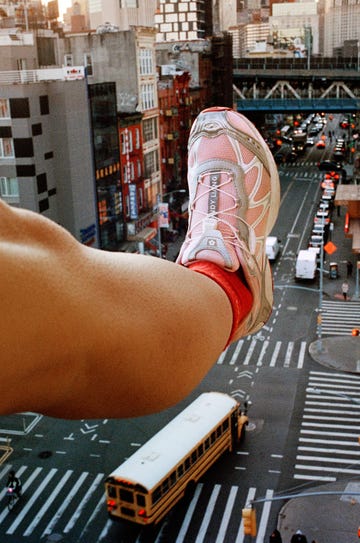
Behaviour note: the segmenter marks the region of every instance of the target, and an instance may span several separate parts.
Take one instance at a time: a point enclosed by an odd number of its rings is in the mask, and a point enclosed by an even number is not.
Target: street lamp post
[[[160,224],[160,203],[161,205],[163,199],[176,193],[184,193],[187,191],[184,189],[178,189],[166,193],[160,194],[157,195],[157,201],[158,223],[158,254],[159,258],[162,258],[161,236],[161,230],[162,226]]]

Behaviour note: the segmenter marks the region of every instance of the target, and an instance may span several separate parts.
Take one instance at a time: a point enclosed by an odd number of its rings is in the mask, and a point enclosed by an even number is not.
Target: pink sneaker
[[[242,322],[233,340],[258,331],[267,320],[272,310],[273,290],[271,271],[265,251],[266,238],[275,223],[278,214],[280,194],[278,171],[271,152],[260,134],[252,123],[242,115],[229,108],[215,107],[202,111],[194,122],[190,133],[188,149],[189,221],[187,234],[178,257],[177,262],[185,266],[200,260],[210,261],[231,272],[236,272],[241,269],[254,298],[252,309],[248,317]]]

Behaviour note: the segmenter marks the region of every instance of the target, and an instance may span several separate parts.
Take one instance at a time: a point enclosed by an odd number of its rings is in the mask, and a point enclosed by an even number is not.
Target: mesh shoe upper
[[[265,241],[275,222],[278,213],[280,192],[277,169],[272,155],[262,137],[251,122],[240,114],[227,108],[211,108],[202,112],[193,124],[189,138],[188,179],[190,198],[188,231],[177,261],[185,266],[197,260],[204,260],[212,262],[227,270],[234,272],[241,269],[254,297],[254,303],[252,311],[238,332],[238,336],[253,332],[260,328],[267,319],[271,311],[272,303],[272,285],[271,272],[265,252]]]

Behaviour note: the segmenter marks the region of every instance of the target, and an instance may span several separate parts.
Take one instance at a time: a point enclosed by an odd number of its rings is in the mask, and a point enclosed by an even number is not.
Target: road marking
[[[256,492],[256,488],[250,486],[247,496],[244,506],[244,507],[248,507],[248,506],[254,498]],[[243,543],[244,539],[244,535],[243,520],[241,520],[241,521],[235,543]]]
[[[281,341],[277,341],[276,344],[272,357],[270,363],[270,367],[274,367],[276,363],[277,358],[281,347],[282,342]]]
[[[271,501],[266,501],[264,504],[261,517],[260,522],[258,526],[258,531],[256,541],[256,543],[263,543],[264,541],[265,533],[269,517],[271,506]],[[272,490],[267,489],[265,498],[271,499],[273,496],[273,490]]]
[[[251,342],[250,346],[247,353],[246,357],[243,363],[243,365],[248,365],[249,363],[254,350],[257,342],[256,341],[254,338]]]
[[[52,533],[53,529],[60,518],[69,505],[88,475],[88,472],[83,472],[75,483],[72,487],[66,498],[53,517],[43,532],[41,538]]]
[[[195,508],[200,496],[200,494],[203,488],[203,483],[197,484],[194,494],[186,514],[180,530],[175,543],[182,543],[185,541],[185,537],[191,521]]]
[[[230,519],[236,496],[239,487],[232,486],[229,495],[224,512],[222,516],[222,519],[218,534],[215,543],[222,543],[224,540]]]
[[[214,510],[217,499],[220,491],[221,485],[217,484],[214,487],[209,501],[200,527],[199,532],[196,538],[195,543],[203,543],[209,523],[211,519],[212,514]]]
[[[297,364],[298,369],[302,369],[303,367],[305,354],[306,352],[306,342],[301,342],[301,344],[299,356],[298,361],[298,366]]]
[[[77,508],[63,530],[64,533],[68,533],[73,527],[80,516],[85,506],[94,492],[97,488],[104,477],[104,473],[99,473],[94,480],[81,501],[80,502]]]
[[[52,506],[54,500],[58,494],[61,490],[63,486],[73,473],[73,470],[68,470],[66,472],[58,483],[49,497],[42,507],[38,512],[31,523],[26,530],[23,535],[26,536],[30,535],[50,506]]]

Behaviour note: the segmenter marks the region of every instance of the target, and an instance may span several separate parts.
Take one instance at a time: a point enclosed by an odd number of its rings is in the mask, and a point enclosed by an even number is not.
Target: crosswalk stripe
[[[243,543],[244,539],[244,529],[243,520],[241,520],[241,521],[235,542],[236,543]],[[247,497],[245,502],[245,506],[246,508],[250,502],[255,498],[256,490],[256,488],[252,487],[250,487],[248,491]]]
[[[22,507],[15,520],[10,527],[6,532],[6,534],[13,534],[17,528],[23,520],[43,491],[47,486],[55,474],[56,474],[57,470],[56,468],[52,468],[42,481],[41,483],[33,493],[24,506]]]
[[[267,525],[271,507],[271,501],[265,501],[262,512],[259,525],[258,526],[258,531],[256,541],[256,543],[263,543],[264,541],[265,533]],[[273,495],[273,491],[268,489],[266,492],[265,499],[270,500],[271,499]]]
[[[216,484],[213,490],[204,515],[195,543],[203,543],[209,523],[213,512],[215,507],[216,501],[218,497],[220,491],[221,485]]]
[[[36,515],[31,523],[25,531],[23,535],[26,536],[30,535],[41,519],[46,512],[52,504],[55,498],[60,491],[62,487],[71,476],[73,472],[72,470],[68,470],[63,476],[54,489],[51,494],[42,507]]]
[[[281,362],[283,368],[289,368],[294,365],[298,369],[303,369],[307,347],[307,341],[302,341],[299,343],[292,341],[286,343],[279,340],[273,343],[268,339],[260,339],[255,337],[247,341],[243,339],[238,341],[235,345],[235,349],[229,348],[221,354],[217,361],[217,365],[225,365],[234,366],[238,364],[246,366],[252,363],[259,367],[264,366],[274,367]],[[280,352],[284,349],[286,351],[281,360],[280,356]],[[246,353],[244,348],[247,347]]]
[[[68,533],[73,527],[80,516],[86,504],[103,479],[105,474],[99,473],[94,480],[81,501],[80,502],[77,508],[63,530],[64,533]]]
[[[191,501],[180,530],[175,543],[183,543],[193,515],[203,487],[203,483],[199,483],[196,487],[193,497]]]
[[[238,487],[232,486],[229,494],[225,509],[223,514],[221,523],[217,537],[215,543],[222,543],[224,539],[229,522],[231,517],[231,513],[233,508],[236,496],[238,491]]]
[[[65,511],[83,483],[88,476],[88,472],[83,472],[75,483],[72,487],[66,498],[55,514],[50,522],[43,532],[41,537],[45,537],[46,535],[50,535],[53,529],[60,518]]]
[[[23,493],[29,488],[31,484],[36,478],[42,470],[42,468],[41,467],[37,467],[22,486],[22,491]],[[0,525],[7,516],[9,512],[6,508],[0,515]],[[17,477],[21,477],[22,473],[26,472],[27,466],[22,466],[16,473]],[[7,489],[5,488],[1,494],[0,498],[2,498],[6,493]]]
[[[274,367],[276,363],[277,358],[281,347],[282,342],[281,341],[277,341],[276,344],[272,357],[270,363],[270,367]]]

